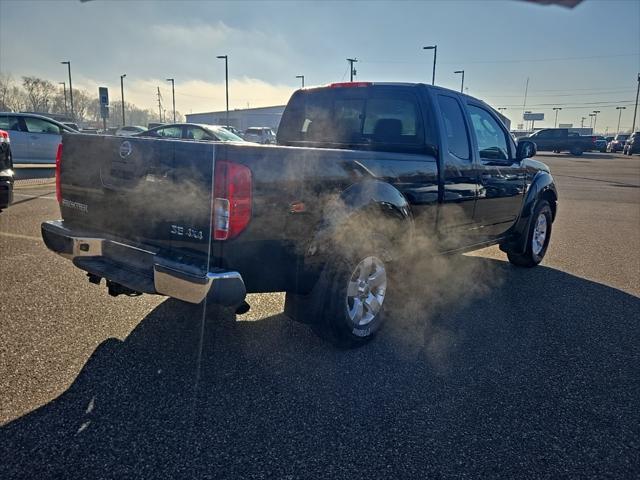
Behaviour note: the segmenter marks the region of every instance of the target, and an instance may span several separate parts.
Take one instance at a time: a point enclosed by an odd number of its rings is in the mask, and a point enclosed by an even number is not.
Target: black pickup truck
[[[517,146],[493,109],[475,98],[442,88],[420,84],[393,84],[352,82],[295,91],[284,112],[274,146],[88,135],[65,134],[57,165],[58,198],[63,219],[42,223],[42,235],[48,248],[68,258],[96,284],[104,278],[111,294],[157,293],[194,303],[205,301],[235,307],[243,305],[246,292],[286,292],[285,312],[339,344],[358,345],[370,339],[381,326],[385,298],[396,286],[388,268],[408,254],[458,253],[498,243],[513,264],[530,268],[541,261],[547,249],[556,212],[557,192],[547,166],[534,160],[535,144],[523,140]],[[430,252],[415,252],[425,244]]]
[[[597,137],[593,136],[582,136],[577,133],[571,132],[565,128],[549,128],[542,129],[525,138],[527,140],[534,142],[538,151],[551,151],[559,153],[565,151],[579,157],[584,152],[596,149],[595,141]]]

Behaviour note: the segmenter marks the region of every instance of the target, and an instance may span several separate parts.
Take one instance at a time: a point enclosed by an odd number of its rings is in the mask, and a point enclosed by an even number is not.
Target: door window
[[[484,160],[509,160],[509,149],[505,133],[491,114],[483,109],[469,104],[469,111],[472,123],[477,139],[480,158]]]
[[[7,131],[20,131],[19,121],[18,117],[10,115],[0,115],[0,129]]]
[[[164,138],[174,138],[178,139],[182,138],[182,127],[173,126],[171,127],[167,127],[156,130],[158,136]]]
[[[53,123],[43,119],[32,117],[25,117],[24,119],[27,129],[28,133],[36,133],[53,134],[60,135],[60,127],[59,127]]]
[[[444,125],[444,134],[446,135],[449,152],[461,159],[470,160],[470,153],[467,130],[464,119],[462,110],[460,105],[456,99],[452,97],[444,95],[439,95],[438,100]]]
[[[189,126],[191,127],[186,127],[186,131],[185,138],[189,139],[198,140],[217,140],[213,136],[203,129],[198,127],[193,127]]]

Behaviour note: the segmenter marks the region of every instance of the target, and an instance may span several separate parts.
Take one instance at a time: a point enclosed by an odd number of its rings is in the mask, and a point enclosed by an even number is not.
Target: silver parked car
[[[251,142],[263,144],[275,144],[276,140],[276,136],[272,129],[267,127],[249,127],[245,132],[243,137],[246,141]]]
[[[37,114],[9,112],[0,112],[0,129],[8,131],[11,139],[12,156],[14,164],[36,163],[49,163],[54,164],[58,146],[61,142],[61,132],[79,133],[74,130],[55,120]]]
[[[221,126],[203,124],[187,123],[182,123],[178,124],[169,124],[156,127],[134,135],[137,137],[145,137],[166,138],[211,141],[234,142],[244,142],[244,140]]]

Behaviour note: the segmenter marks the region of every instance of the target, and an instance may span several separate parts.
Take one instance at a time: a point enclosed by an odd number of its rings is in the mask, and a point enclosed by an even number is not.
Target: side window
[[[535,134],[536,137],[542,139],[549,138],[550,136],[550,132],[547,130],[541,130]]]
[[[438,100],[443,120],[449,151],[457,157],[466,160],[470,159],[470,153],[467,130],[465,124],[462,110],[457,100],[451,96],[439,95]]]
[[[0,115],[0,129],[5,130],[20,131],[20,129],[18,117],[9,115]]]
[[[24,118],[28,133],[35,133],[55,134],[60,135],[60,128],[56,125],[48,121],[39,118],[31,117],[26,117]]]
[[[469,111],[473,127],[476,134],[480,156],[481,159],[490,160],[509,160],[509,149],[504,131],[490,113],[483,109],[469,104]]]
[[[420,144],[423,138],[420,131],[419,112],[415,101],[408,98],[395,98],[372,98],[366,101],[366,111],[362,133],[364,137],[369,136],[374,142],[404,144]]]
[[[182,127],[165,127],[167,128],[158,129],[157,132],[158,136],[164,138],[174,138],[178,139],[182,138]]]
[[[185,138],[189,139],[198,140],[216,140],[211,135],[202,128],[194,127],[186,127],[186,134]]]

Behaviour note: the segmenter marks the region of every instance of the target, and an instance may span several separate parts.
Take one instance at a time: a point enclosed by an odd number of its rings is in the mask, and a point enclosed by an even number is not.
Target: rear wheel
[[[522,267],[533,267],[539,264],[543,259],[548,247],[551,235],[552,225],[552,212],[549,203],[545,200],[541,200],[537,204],[531,219],[527,240],[525,252],[521,254],[511,252],[507,252],[508,259],[512,264]]]
[[[309,323],[316,334],[339,347],[346,348],[358,347],[373,339],[382,325],[384,318],[384,308],[389,282],[389,265],[390,257],[386,248],[382,248],[379,241],[375,243],[379,246],[356,249],[349,253],[334,254],[328,261],[318,281],[311,294],[305,296],[287,293],[284,312],[295,320],[305,323]]]

